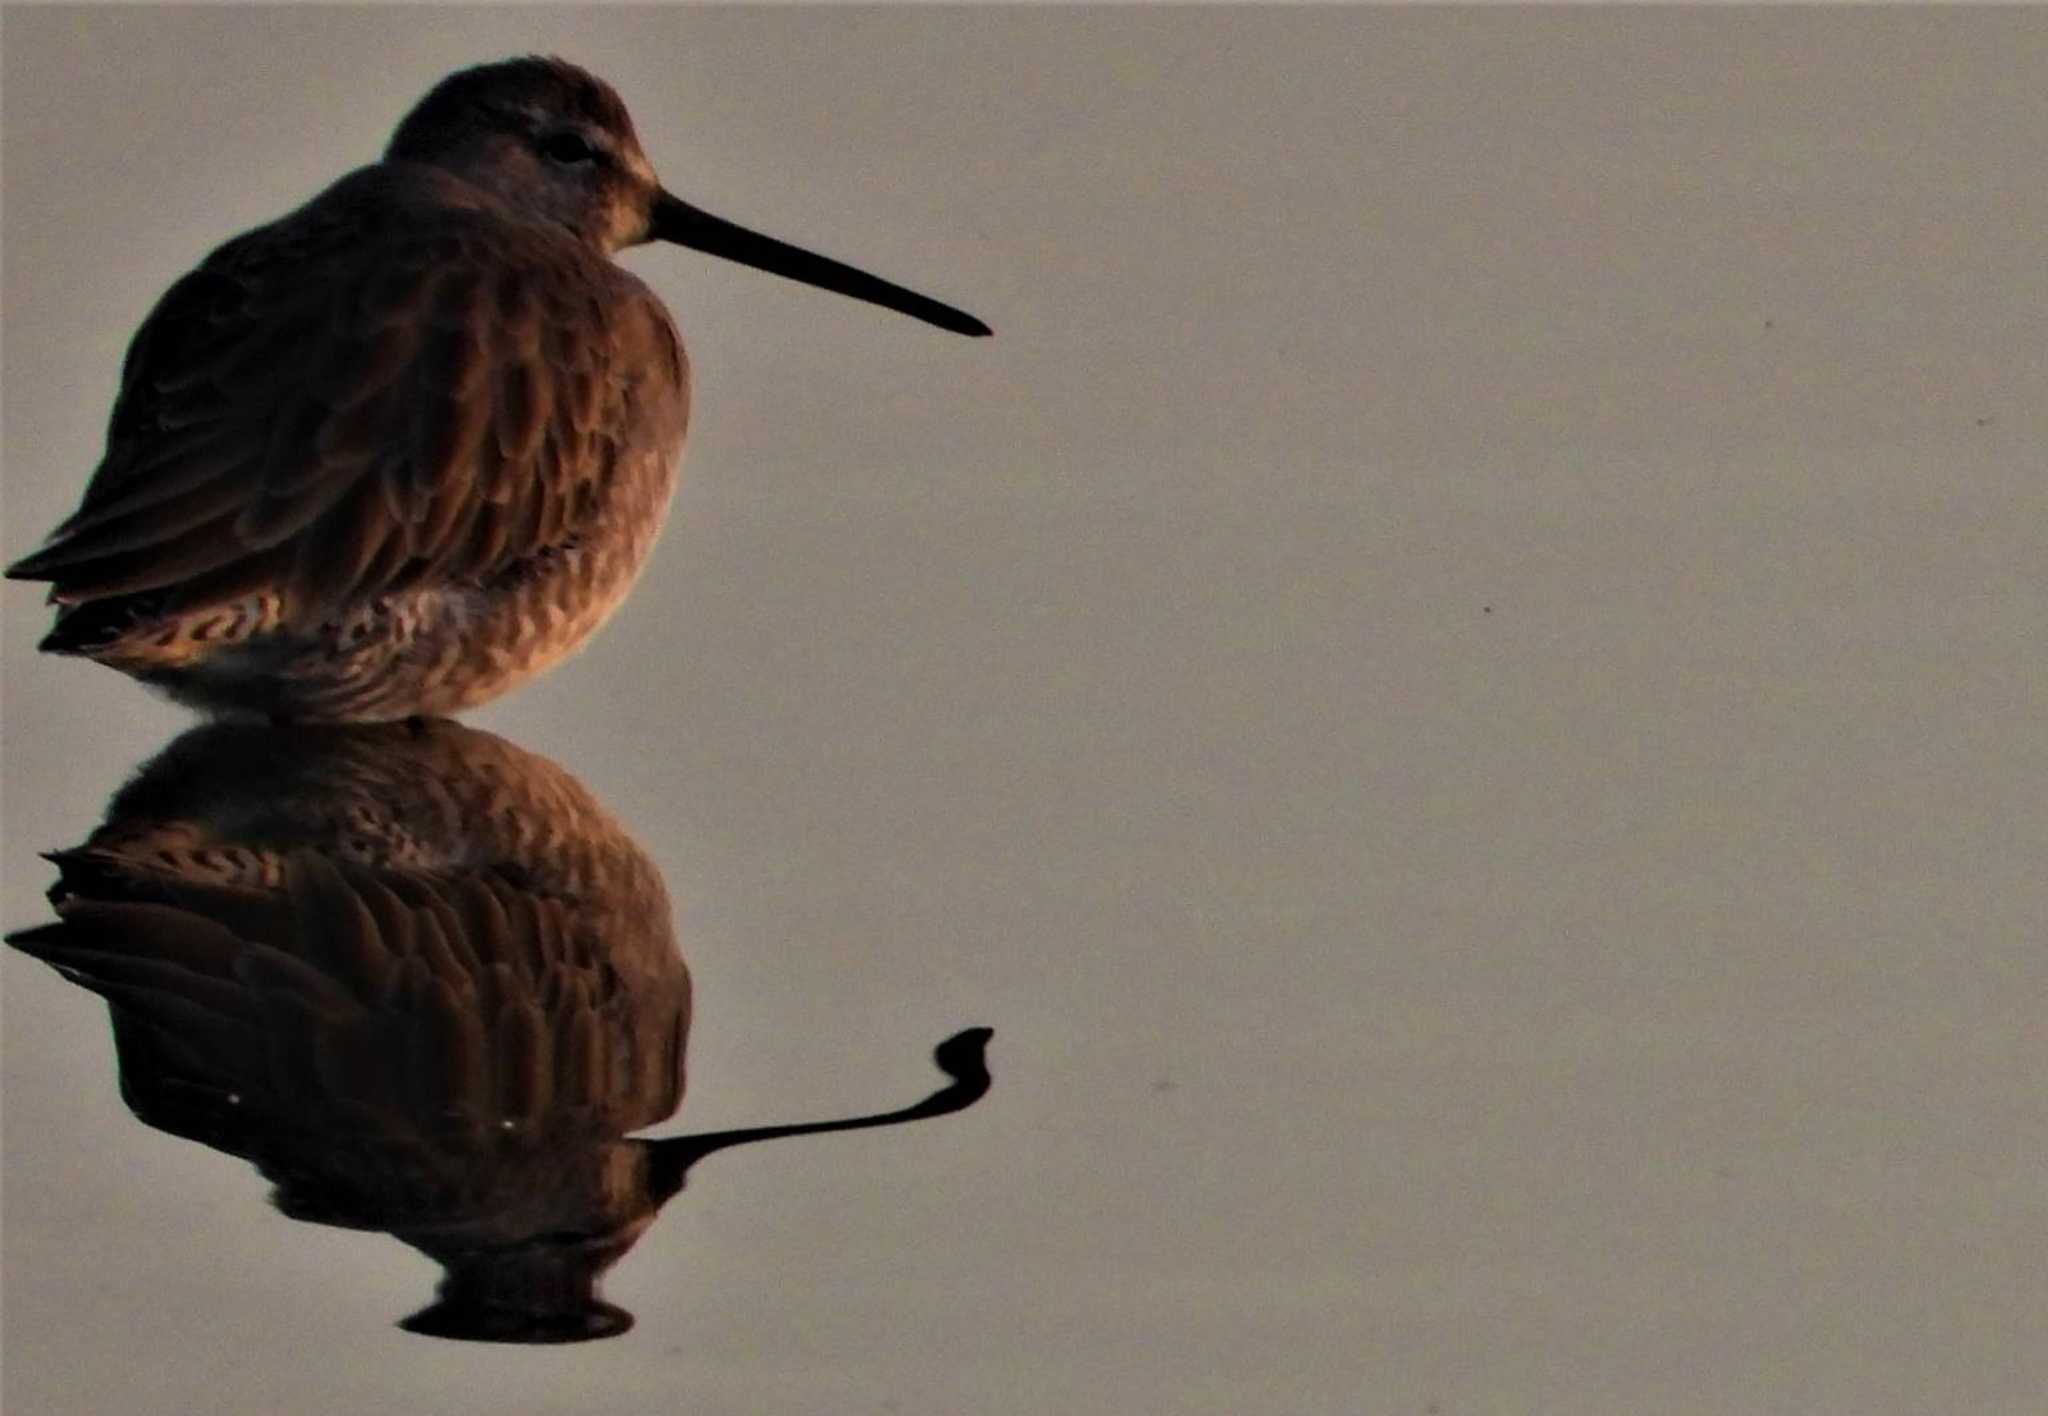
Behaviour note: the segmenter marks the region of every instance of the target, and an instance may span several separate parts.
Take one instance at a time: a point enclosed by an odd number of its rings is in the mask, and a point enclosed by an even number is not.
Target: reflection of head
[[[555,1229],[514,1243],[466,1245],[444,1236],[405,1235],[442,1265],[445,1272],[434,1303],[400,1322],[407,1331],[452,1339],[539,1344],[583,1341],[619,1335],[633,1326],[632,1314],[600,1299],[597,1279],[635,1243],[667,1196],[654,1196],[640,1188],[640,1216],[606,1232]],[[642,1143],[628,1142],[613,1148],[614,1155],[644,1171]]]
[[[623,1333],[632,1318],[598,1297],[598,1277],[631,1247],[700,1156],[747,1139],[915,1119],[968,1105],[986,1088],[981,1029],[948,1041],[938,1058],[955,1083],[918,1106],[874,1117],[651,1142],[626,1137],[671,1115],[682,1099],[691,994],[660,880],[650,861],[581,786],[555,766],[484,732],[432,723],[313,729],[218,725],[184,734],[116,796],[108,820],[82,848],[57,853],[56,922],[8,940],[108,1000],[127,1104],[146,1123],[253,1161],[274,1184],[274,1203],[295,1219],[392,1233],[444,1265],[438,1301],[403,1324],[430,1335],[513,1342],[569,1342]]]
[[[827,1121],[768,1126],[649,1141],[627,1141],[613,1153],[636,1177],[629,1192],[646,1198],[644,1213],[633,1228],[605,1234],[557,1232],[520,1245],[473,1249],[437,1248],[415,1236],[407,1236],[442,1262],[447,1272],[434,1305],[404,1320],[401,1326],[423,1334],[474,1340],[538,1343],[571,1342],[618,1335],[632,1326],[632,1315],[596,1297],[596,1277],[627,1250],[661,1205],[683,1187],[689,1169],[706,1155],[737,1145],[792,1136],[896,1124],[945,1115],[973,1104],[991,1085],[984,1056],[991,1029],[971,1027],[939,1044],[933,1058],[951,1082],[915,1105],[893,1111]]]

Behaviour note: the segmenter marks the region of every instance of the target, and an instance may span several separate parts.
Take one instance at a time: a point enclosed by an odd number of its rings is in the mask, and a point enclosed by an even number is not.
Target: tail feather
[[[118,642],[139,626],[157,618],[161,611],[162,595],[139,594],[112,597],[60,608],[54,627],[38,644],[39,650],[47,653],[90,657]]]

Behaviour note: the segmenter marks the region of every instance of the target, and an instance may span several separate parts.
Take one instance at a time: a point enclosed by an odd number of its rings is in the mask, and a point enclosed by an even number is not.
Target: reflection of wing
[[[340,602],[426,584],[487,577],[568,539],[595,505],[619,458],[610,430],[629,425],[621,407],[638,399],[666,399],[681,435],[681,353],[664,311],[638,280],[565,236],[459,205],[467,188],[423,169],[370,168],[351,175],[301,212],[227,243],[166,293],[130,346],[103,459],[77,512],[10,575],[53,581],[53,599],[72,604],[130,592],[171,589],[185,606],[225,600],[264,586],[284,590],[288,615],[305,624]]]
[[[620,1134],[665,1119],[681,1102],[689,1001],[686,977],[667,989],[630,988],[607,959],[604,943],[581,932],[573,905],[532,895],[489,873],[455,878],[366,870],[301,851],[290,855],[277,893],[208,885],[171,885],[157,901],[106,901],[58,894],[60,922],[14,935],[9,941],[109,1000],[122,1038],[124,1087],[142,1119],[190,1136],[192,1115],[226,1105],[309,1121],[323,1114],[369,1131],[486,1134],[492,1130]],[[149,1050],[151,1066],[133,1067],[131,1050]]]

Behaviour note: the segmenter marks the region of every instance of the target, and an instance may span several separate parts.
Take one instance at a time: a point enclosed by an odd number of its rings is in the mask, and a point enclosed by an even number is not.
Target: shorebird
[[[443,79],[399,124],[381,161],[350,173],[297,211],[224,244],[167,292],[140,328],[126,356],[103,457],[76,512],[7,576],[50,583],[57,623],[40,648],[105,663],[204,711],[308,720],[373,720],[460,712],[538,673],[581,646],[626,596],[664,521],[688,417],[688,363],[673,321],[649,287],[610,259],[620,249],[656,240],[683,245],[886,307],[959,334],[988,335],[980,320],[910,290],[707,214],[662,189],[620,97],[602,80],[560,59],[528,57],[466,69]]]
[[[989,1089],[985,1027],[956,1032],[932,1054],[949,1083],[909,1107],[840,1119],[647,1139],[627,1134],[671,1117],[683,1099],[692,991],[656,866],[581,784],[548,760],[451,721],[318,726],[210,723],[178,737],[115,796],[106,821],[82,847],[56,853],[55,921],[6,940],[108,1001],[126,1103],[144,1123],[252,1161],[273,1184],[275,1205],[293,1219],[392,1233],[445,1267],[436,1302],[401,1324],[425,1335],[511,1342],[568,1342],[615,1335],[632,1319],[599,1295],[600,1276],[634,1245],[704,1155],[753,1141],[913,1122],[965,1109]]]

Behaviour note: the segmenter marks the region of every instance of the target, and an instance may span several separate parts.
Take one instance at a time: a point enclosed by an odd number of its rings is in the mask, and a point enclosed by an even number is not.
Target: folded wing
[[[69,605],[152,591],[177,608],[223,602],[265,587],[283,593],[287,623],[314,624],[343,603],[438,583],[485,581],[569,540],[602,502],[629,428],[681,442],[684,374],[679,347],[658,301],[629,274],[546,227],[516,222],[480,205],[392,206],[383,169],[367,169],[337,186],[305,211],[225,245],[167,293],[132,342],[104,454],[79,510],[9,576],[51,581],[53,600]]]

